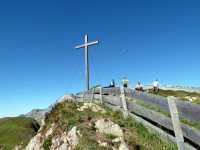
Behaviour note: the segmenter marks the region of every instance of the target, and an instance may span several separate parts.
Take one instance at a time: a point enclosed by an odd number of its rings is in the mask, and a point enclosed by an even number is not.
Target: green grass
[[[113,134],[105,134],[108,139],[114,139],[118,137],[117,135]]]
[[[79,107],[83,105],[83,102],[65,102],[57,104],[56,108],[50,113],[49,118],[45,119],[46,124],[42,131],[43,136],[50,127],[52,123],[56,123],[57,128],[53,132],[52,137],[60,135],[65,131],[69,131],[73,126],[77,126],[77,130],[82,130],[82,137],[79,141],[79,144],[75,148],[75,150],[81,149],[86,150],[112,150],[111,146],[106,147],[102,146],[99,146],[98,142],[94,139],[97,135],[95,127],[95,120],[98,120],[100,118],[107,118],[118,124],[124,132],[124,140],[128,147],[135,149],[153,149],[158,150],[163,149],[174,150],[178,148],[174,145],[170,145],[164,142],[160,139],[154,134],[150,133],[143,125],[135,121],[131,118],[124,119],[123,114],[122,116],[121,112],[109,110],[105,105],[97,104],[101,107],[104,108],[107,112],[103,114],[99,112],[92,112],[91,109],[86,109],[82,112],[75,110]],[[109,140],[116,138],[118,136],[111,134],[104,134],[105,138]],[[114,145],[119,145],[119,143],[114,143]],[[85,118],[90,118],[88,120]]]
[[[39,128],[39,126],[35,120],[31,118],[19,117],[6,117],[8,118],[4,118],[0,119],[0,145],[5,145],[4,149],[2,150],[10,150],[14,148],[15,146],[21,144],[23,141],[23,145],[21,146],[25,147],[33,136],[37,134],[36,133]]]
[[[154,92],[153,90],[149,90],[148,94],[149,93],[165,97],[172,96],[173,96],[180,100],[187,101],[192,102],[190,103],[200,104],[200,94],[195,92],[191,92],[191,93],[189,92],[181,91],[165,90],[156,91]],[[197,99],[193,101],[189,101],[187,98],[184,98],[188,96],[192,97],[196,97]]]
[[[91,89],[101,87],[101,85],[97,85],[90,88]]]

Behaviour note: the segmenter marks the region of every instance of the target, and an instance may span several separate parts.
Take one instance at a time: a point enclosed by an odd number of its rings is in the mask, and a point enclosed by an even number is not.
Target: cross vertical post
[[[88,42],[88,37],[89,36],[85,35],[85,44],[78,46],[75,47],[75,49],[77,49],[85,47],[85,62],[86,76],[86,90],[89,90],[89,73],[88,58],[88,46],[97,44],[100,42],[98,41],[93,42],[89,43]]]
[[[86,90],[89,90],[89,74],[88,61],[88,46],[86,46],[88,42],[88,37],[89,36],[85,35],[85,62],[86,76]]]

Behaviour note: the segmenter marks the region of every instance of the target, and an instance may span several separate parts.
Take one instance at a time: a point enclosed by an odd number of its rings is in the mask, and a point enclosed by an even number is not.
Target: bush
[[[42,146],[44,149],[45,150],[49,150],[52,143],[51,140],[51,136],[48,137],[48,138],[44,140],[44,142]]]
[[[67,124],[67,130],[69,130],[75,123],[76,122],[72,119],[70,119]]]

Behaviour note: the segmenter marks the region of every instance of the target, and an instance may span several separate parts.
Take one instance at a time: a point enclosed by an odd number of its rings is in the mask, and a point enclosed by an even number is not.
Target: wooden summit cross
[[[85,35],[85,44],[81,45],[75,47],[75,49],[77,49],[85,47],[85,61],[86,75],[86,90],[89,90],[89,75],[88,68],[89,70],[88,63],[88,46],[98,44],[99,42],[100,41],[96,41],[89,43],[88,42],[88,37],[89,36]]]

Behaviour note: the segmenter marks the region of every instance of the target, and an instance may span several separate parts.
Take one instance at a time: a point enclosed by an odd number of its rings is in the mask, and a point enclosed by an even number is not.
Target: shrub
[[[75,123],[76,122],[72,119],[70,119],[67,124],[67,130],[69,130]]]
[[[42,146],[44,149],[45,150],[49,150],[52,143],[51,140],[51,136],[48,137],[48,138],[44,140],[44,142]]]

